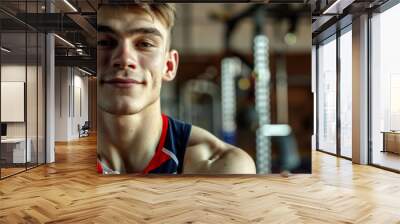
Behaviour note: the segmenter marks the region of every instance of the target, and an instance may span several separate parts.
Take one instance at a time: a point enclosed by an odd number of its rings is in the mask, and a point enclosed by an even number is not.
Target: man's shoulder
[[[254,160],[243,150],[237,147],[224,142],[209,132],[199,127],[193,126],[188,145],[185,165],[191,166],[188,170],[200,170],[205,172],[216,173],[230,173],[234,174],[243,173],[251,173],[255,172]]]

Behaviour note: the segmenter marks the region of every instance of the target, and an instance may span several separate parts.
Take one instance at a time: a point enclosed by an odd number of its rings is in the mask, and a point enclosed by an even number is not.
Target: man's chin
[[[127,115],[133,115],[139,113],[143,110],[143,108],[138,106],[125,106],[115,107],[101,106],[100,104],[99,108],[103,111],[114,115],[118,115],[122,116]]]

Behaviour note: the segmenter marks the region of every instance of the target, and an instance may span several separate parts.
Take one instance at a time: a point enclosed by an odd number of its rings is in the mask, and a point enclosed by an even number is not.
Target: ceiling
[[[312,16],[312,34],[314,43],[319,42],[320,39],[324,39],[337,29],[341,29],[350,22],[351,24],[352,17],[360,15],[362,13],[366,13],[374,10],[389,1],[387,0],[322,0],[311,0]],[[338,22],[343,21],[345,22]]]
[[[36,42],[43,40],[44,36],[36,33],[52,32],[76,46],[73,48],[59,38],[55,38],[56,65],[61,64],[67,64],[68,58],[59,56],[68,56],[82,59],[80,60],[69,60],[76,62],[75,66],[79,66],[83,64],[93,72],[96,68],[96,30],[97,0],[47,0],[48,4],[43,0],[39,1],[11,0],[0,0],[0,22],[2,33],[2,46],[12,50],[7,55],[2,51],[3,58],[15,62],[35,59],[38,52],[42,50],[44,44]]]

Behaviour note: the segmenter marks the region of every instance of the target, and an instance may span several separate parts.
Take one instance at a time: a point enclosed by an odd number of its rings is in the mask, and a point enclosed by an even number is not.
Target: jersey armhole
[[[192,126],[192,125],[185,123],[184,124],[183,129],[183,133],[185,133],[184,137],[181,142],[183,150],[182,151],[181,155],[178,155],[181,157],[180,160],[181,161],[178,167],[178,174],[181,174],[183,170],[184,160],[188,143],[190,137]]]

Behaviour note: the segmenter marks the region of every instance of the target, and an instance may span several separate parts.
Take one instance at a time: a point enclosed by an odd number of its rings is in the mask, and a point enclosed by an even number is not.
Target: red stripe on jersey
[[[168,119],[166,115],[162,114],[162,121],[163,123],[161,137],[155,153],[149,164],[147,166],[142,173],[143,174],[147,174],[152,170],[157,168],[160,166],[166,161],[170,159],[169,155],[168,155],[163,152],[162,151],[162,147],[163,149],[166,138],[168,126]]]
[[[97,172],[101,174],[103,173],[103,168],[100,162],[99,161],[98,159],[97,161]]]

